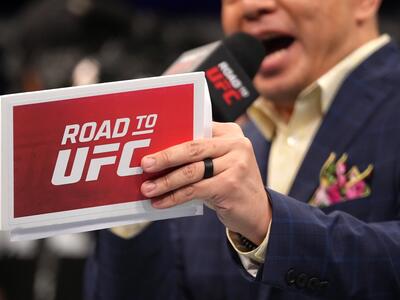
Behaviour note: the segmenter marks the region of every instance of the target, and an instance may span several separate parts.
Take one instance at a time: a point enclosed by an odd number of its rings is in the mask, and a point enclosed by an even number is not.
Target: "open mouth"
[[[294,43],[295,39],[294,37],[290,36],[277,36],[263,40],[263,44],[265,48],[266,52],[266,56],[268,56],[278,51],[283,50],[288,48]]]

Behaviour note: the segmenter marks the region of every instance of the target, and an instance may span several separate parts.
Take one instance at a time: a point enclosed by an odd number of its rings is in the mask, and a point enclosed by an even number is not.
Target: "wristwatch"
[[[240,242],[240,245],[248,251],[246,252],[248,252],[252,251],[258,247],[259,246],[255,244],[251,241],[245,237],[238,233],[238,237]]]

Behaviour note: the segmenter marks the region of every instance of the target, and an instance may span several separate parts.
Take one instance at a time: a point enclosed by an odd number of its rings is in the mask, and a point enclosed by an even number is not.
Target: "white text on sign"
[[[106,144],[87,146],[77,148],[74,161],[69,175],[66,175],[67,168],[71,155],[72,149],[63,149],[59,151],[51,181],[53,185],[60,185],[73,184],[81,181],[86,164],[90,164],[84,181],[95,181],[99,179],[100,171],[103,166],[116,164],[117,160],[117,155],[111,155],[119,150],[121,146],[120,142]],[[104,120],[100,125],[96,122],[89,122],[82,124],[74,124],[66,125],[61,142],[61,146],[86,143],[100,141],[105,139],[110,140],[124,137],[128,134],[131,118],[120,118],[112,122],[112,120]],[[143,170],[140,166],[131,166],[133,156],[136,149],[149,147],[151,142],[150,138],[126,141],[123,146],[118,165],[116,168],[116,174],[121,177],[128,176],[132,176],[142,174]],[[158,116],[157,114],[151,114],[137,116],[135,129],[131,132],[131,136],[137,137],[144,135],[152,134],[156,125]],[[96,154],[96,158],[92,158],[88,160],[88,153]],[[98,157],[100,153],[105,155],[101,157]]]

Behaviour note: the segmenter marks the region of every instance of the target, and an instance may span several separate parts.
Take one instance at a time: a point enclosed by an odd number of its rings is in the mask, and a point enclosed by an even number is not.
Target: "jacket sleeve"
[[[302,293],[319,298],[328,299],[396,299],[400,296],[400,221],[396,220],[377,223],[365,223],[344,212],[335,211],[327,215],[319,209],[269,190],[270,197],[273,213],[269,242],[264,265],[261,265],[255,280],[267,285],[277,287],[284,290]],[[254,280],[247,274],[243,272],[249,280]]]
[[[172,238],[171,227],[168,221],[159,221],[152,224],[136,237],[126,240],[119,237],[106,230],[99,231],[94,254],[88,259],[85,272],[85,284],[84,295],[86,300],[92,300],[165,299],[183,299],[179,289],[181,276],[177,267],[175,248]]]

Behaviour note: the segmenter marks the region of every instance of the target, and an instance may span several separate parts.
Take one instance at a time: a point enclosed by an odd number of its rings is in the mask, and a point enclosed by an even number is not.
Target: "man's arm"
[[[268,285],[277,287],[281,289],[312,295],[326,299],[396,299],[400,294],[400,220],[377,223],[365,223],[346,213],[337,211],[327,215],[319,209],[269,190],[273,215],[267,251],[265,259],[265,264],[261,266],[255,280]],[[255,279],[246,272],[242,272],[250,281]],[[235,259],[242,268],[236,252],[232,250]]]

